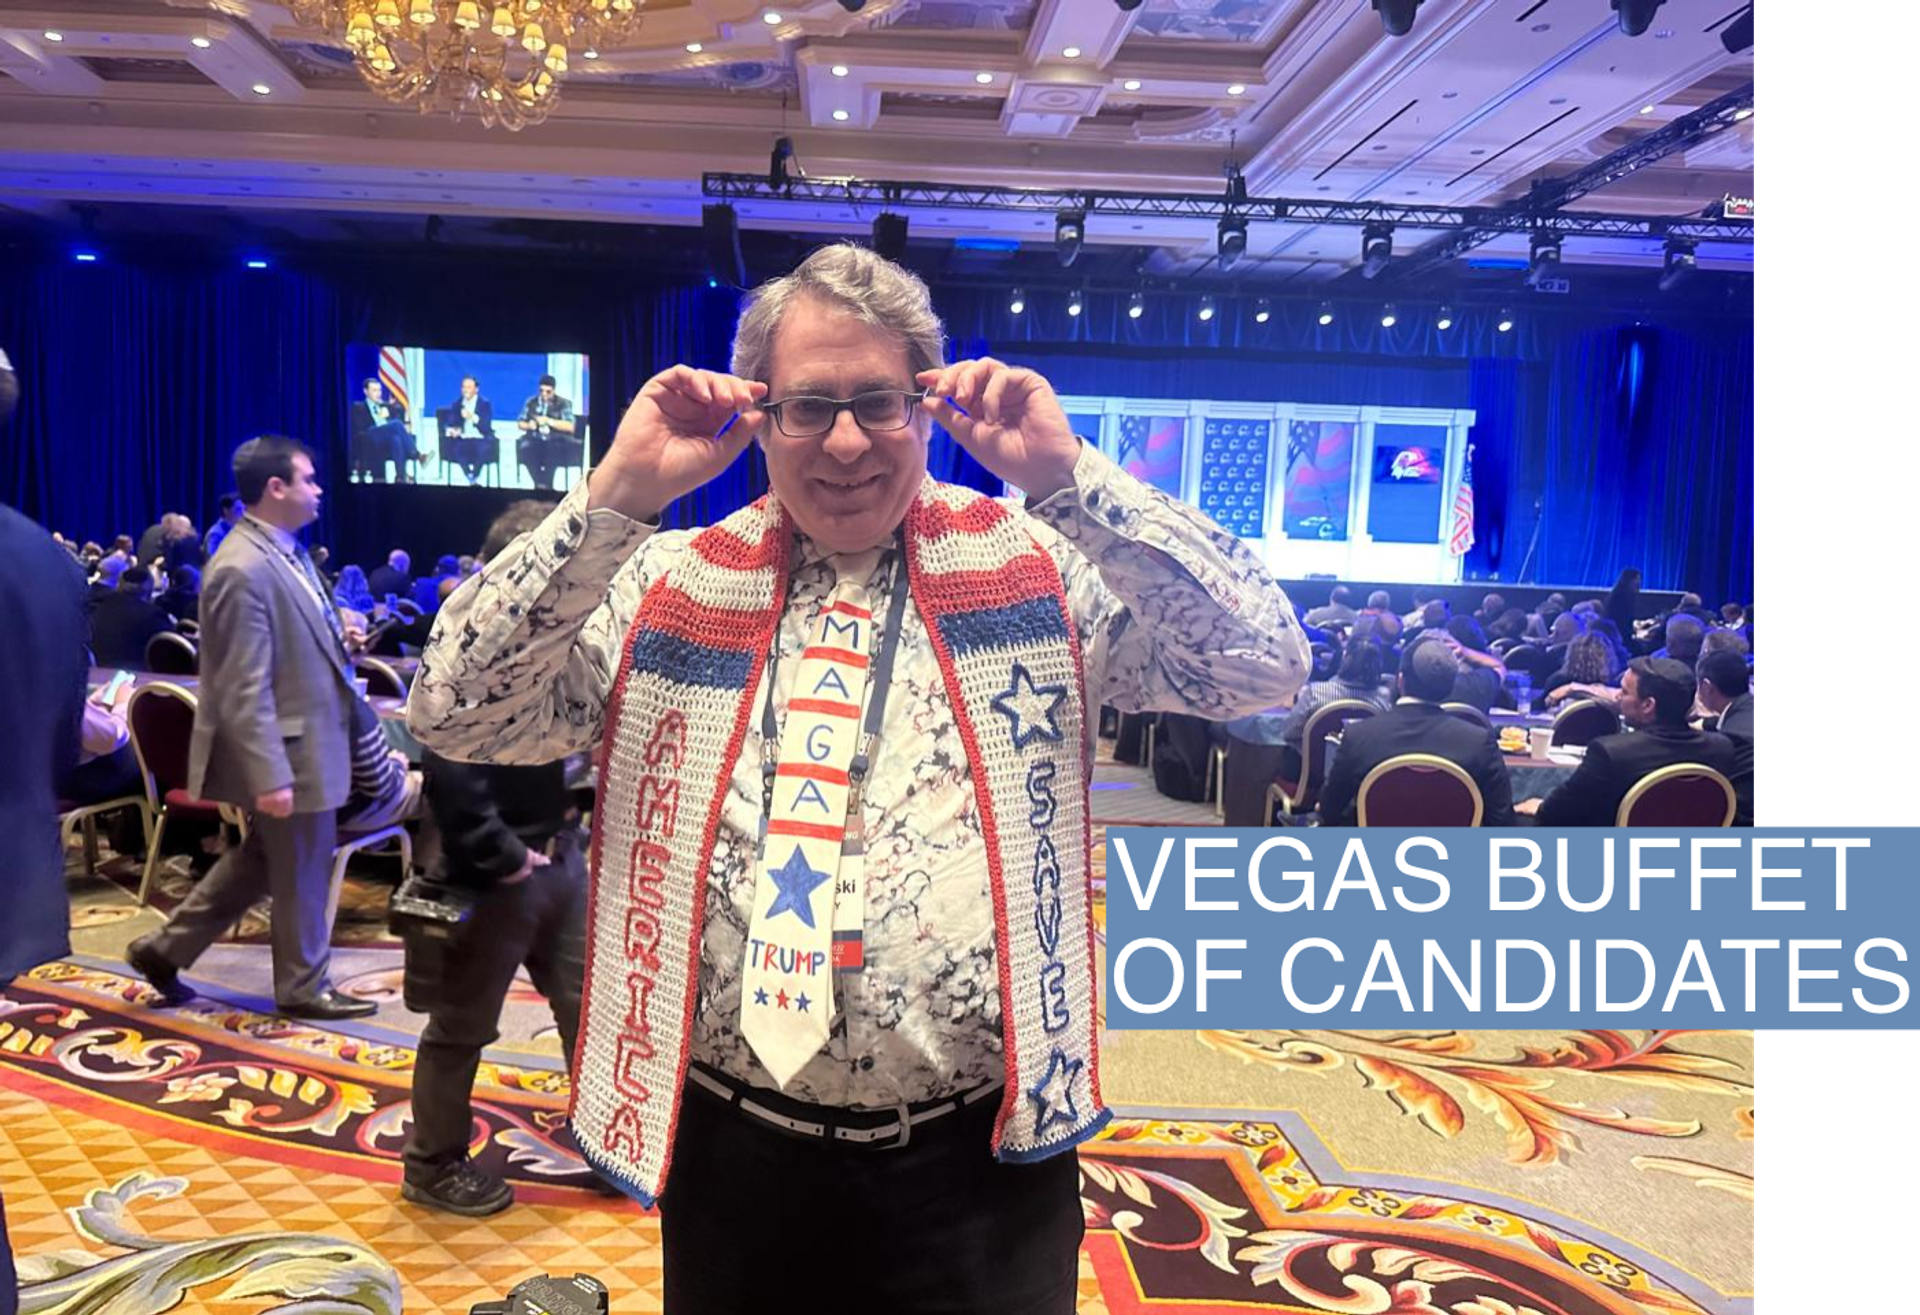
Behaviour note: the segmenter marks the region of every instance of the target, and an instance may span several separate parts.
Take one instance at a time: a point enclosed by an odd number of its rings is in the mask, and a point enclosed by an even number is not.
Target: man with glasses
[[[1251,553],[1195,510],[1141,484],[1076,436],[1045,378],[988,358],[943,364],[944,332],[919,279],[859,246],[827,246],[747,300],[728,373],[673,366],[644,385],[594,475],[444,605],[411,696],[410,724],[421,741],[450,758],[533,764],[605,743],[593,852],[594,900],[572,1119],[580,1148],[602,1174],[661,1210],[667,1312],[738,1312],[799,1299],[865,1310],[1071,1312],[1083,1224],[1073,1148],[1103,1127],[1088,871],[1088,775],[1100,705],[1225,719],[1283,702],[1304,682],[1310,658],[1287,598]],[[767,461],[770,495],[698,533],[658,529],[662,508],[714,478],[757,436]],[[927,477],[927,444],[936,420],[990,471],[1028,495],[1024,511]],[[744,1242],[738,1223],[763,1184],[773,1188],[771,1225]]]

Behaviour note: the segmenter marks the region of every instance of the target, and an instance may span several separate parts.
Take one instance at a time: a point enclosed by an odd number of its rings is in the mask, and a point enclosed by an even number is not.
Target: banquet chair
[[[1736,810],[1736,795],[1730,780],[1715,770],[1704,765],[1683,763],[1663,767],[1639,779],[1626,793],[1617,813],[1616,825],[1624,827],[1730,827]]]
[[[154,817],[146,795],[123,795],[93,804],[83,804],[63,799],[58,802],[60,852],[64,856],[77,826],[83,834],[85,871],[90,876],[95,873],[98,862],[97,820],[100,816],[126,808],[136,808],[139,813],[144,839],[150,846],[154,828]]]
[[[198,652],[195,643],[180,634],[170,631],[163,631],[150,638],[145,649],[145,666],[149,672],[166,675],[198,675]]]
[[[1492,723],[1488,715],[1472,705],[1460,702],[1448,702],[1441,705],[1444,712],[1454,717],[1483,729],[1492,730]]]
[[[1310,645],[1311,662],[1310,681],[1325,681],[1333,679],[1339,667],[1341,655],[1338,646],[1315,640]]]
[[[1484,801],[1476,783],[1462,767],[1439,756],[1418,753],[1394,756],[1374,767],[1361,782],[1357,796],[1359,826],[1420,827],[1480,826],[1484,815]]]
[[[376,657],[362,655],[355,660],[355,668],[360,677],[366,680],[368,697],[383,697],[406,698],[408,690],[404,680],[392,666]]]
[[[1553,721],[1551,743],[1555,745],[1584,746],[1603,736],[1617,733],[1621,729],[1617,711],[1595,700],[1589,699],[1570,700],[1556,715]]]
[[[1378,710],[1374,705],[1357,700],[1333,700],[1315,709],[1305,725],[1302,738],[1301,767],[1298,780],[1279,779],[1268,786],[1264,825],[1272,826],[1277,814],[1292,815],[1309,811],[1317,804],[1319,790],[1324,781],[1327,740],[1344,729],[1349,722],[1374,716]]]
[[[209,821],[236,826],[244,839],[245,817],[229,806],[195,798],[187,788],[190,749],[198,700],[191,691],[169,682],[157,681],[138,687],[128,705],[127,714],[132,740],[144,784],[146,809],[153,819],[148,831],[147,853],[137,902],[147,905],[160,856],[166,825],[175,818]]]
[[[189,639],[197,641],[200,629],[198,622],[190,618],[183,618],[177,621],[178,632]]]

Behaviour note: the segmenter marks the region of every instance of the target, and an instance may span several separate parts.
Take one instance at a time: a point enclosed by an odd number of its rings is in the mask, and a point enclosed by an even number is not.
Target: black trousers
[[[665,1315],[762,1315],[773,1309],[834,1309],[902,1315],[1073,1315],[1077,1297],[1078,1253],[1084,1230],[1076,1156],[1069,1151],[1028,1166],[998,1163],[990,1150],[998,1096],[914,1128],[908,1146],[898,1149],[827,1143],[782,1132],[691,1083],[685,1089],[667,1185],[659,1204],[664,1253]]]
[[[524,963],[536,987],[548,998],[571,1065],[577,1029],[584,972],[587,889],[584,857],[576,845],[524,881],[487,892],[456,938],[443,942],[410,936],[405,956],[409,999],[416,999],[415,987],[433,1001],[417,1053],[412,1096],[413,1129],[403,1152],[407,1175],[419,1181],[430,1180],[441,1166],[466,1158],[472,1131],[471,1092],[483,1049],[496,1041],[502,1008],[517,970]]]

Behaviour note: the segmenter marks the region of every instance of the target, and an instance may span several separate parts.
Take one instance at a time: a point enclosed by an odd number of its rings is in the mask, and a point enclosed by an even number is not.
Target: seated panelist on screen
[[[482,394],[477,378],[471,375],[462,376],[459,397],[446,409],[457,421],[458,456],[453,458],[465,474],[469,484],[479,484],[484,465],[495,458],[482,449],[468,446],[478,441],[490,441],[494,439],[492,403]]]
[[[386,463],[392,461],[396,480],[409,479],[406,462],[424,458],[407,426],[405,408],[398,403],[389,401],[383,384],[376,377],[363,380],[363,398],[352,407],[350,414],[350,456],[351,478],[356,481],[382,481],[386,479]]]
[[[578,458],[566,443],[554,444],[555,437],[570,441],[576,432],[574,405],[572,401],[558,394],[553,375],[542,375],[539,381],[537,392],[524,403],[519,425],[524,434],[519,445],[521,463],[537,487],[552,489],[554,470],[577,464]]]

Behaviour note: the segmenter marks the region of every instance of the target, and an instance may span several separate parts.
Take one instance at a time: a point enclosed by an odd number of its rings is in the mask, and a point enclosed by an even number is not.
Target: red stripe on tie
[[[856,720],[861,712],[857,705],[843,702],[802,698],[790,700],[788,706],[791,711],[810,712]]]
[[[832,614],[836,613],[849,615],[861,619],[871,619],[872,614],[870,610],[861,608],[844,600],[835,602],[824,610],[823,614]]]
[[[802,651],[802,659],[818,658],[864,670],[869,666],[869,659],[866,655],[841,648],[826,646],[809,646]]]
[[[859,941],[834,941],[831,948],[832,967],[841,970],[864,967],[863,943]]]
[[[840,842],[845,838],[845,825],[837,827],[822,824],[788,820],[770,820],[768,824],[768,834],[822,839],[827,841]]]
[[[845,787],[849,785],[849,777],[847,771],[810,763],[784,763],[777,766],[776,776],[786,778],[805,778]]]

